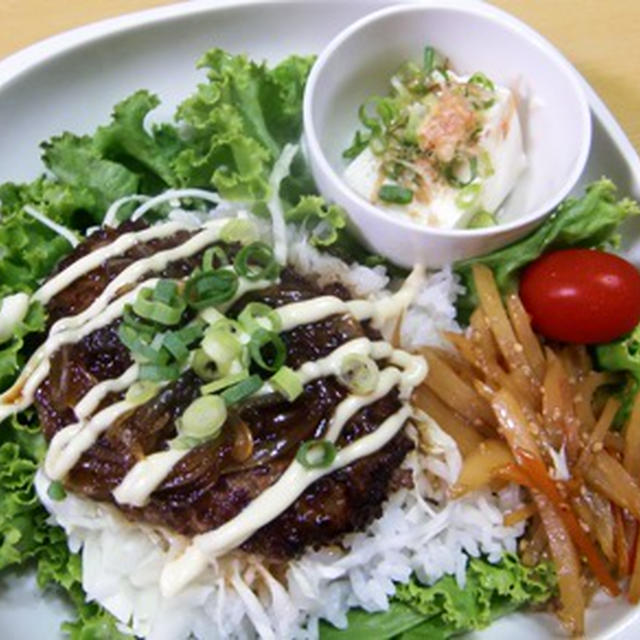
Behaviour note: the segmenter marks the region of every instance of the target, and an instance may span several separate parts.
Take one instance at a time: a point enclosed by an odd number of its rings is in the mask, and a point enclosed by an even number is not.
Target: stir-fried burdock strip
[[[323,437],[336,407],[349,393],[334,377],[307,383],[303,394],[291,404],[275,394],[248,400],[231,414],[218,440],[200,445],[187,454],[176,466],[143,508],[119,507],[129,518],[167,527],[189,536],[207,531],[229,521],[282,475],[303,440]],[[249,539],[243,548],[274,558],[289,558],[309,547],[335,541],[342,534],[362,528],[381,512],[381,506],[393,486],[404,480],[398,469],[412,444],[402,432],[383,449],[311,485],[291,507]],[[166,442],[176,435],[176,419],[199,394],[200,380],[190,371],[161,391],[153,400],[117,420],[80,459],[65,481],[69,488],[97,500],[113,502],[111,492],[139,459],[167,447]],[[117,322],[57,351],[52,360],[51,372],[37,392],[36,403],[47,441],[65,426],[75,421],[73,406],[96,382],[121,375],[131,364],[130,354],[117,338]],[[287,349],[287,364],[295,369],[308,360],[320,359],[348,340],[364,335],[379,338],[372,330],[348,316],[337,315],[316,323],[303,325],[283,334]],[[49,311],[56,319],[86,309],[113,278],[132,261],[185,240],[183,235],[135,247],[122,257],[112,259],[74,283],[50,302]],[[233,315],[252,299],[276,306],[327,294],[349,297],[341,285],[321,288],[290,269],[285,269],[279,284],[246,296],[228,312]],[[338,444],[344,444],[373,431],[401,406],[395,390],[355,415],[347,424]],[[64,265],[116,238],[116,231],[99,232],[80,245]],[[172,264],[162,275],[172,277],[186,276],[199,262],[198,256]],[[104,406],[118,398],[108,397]]]

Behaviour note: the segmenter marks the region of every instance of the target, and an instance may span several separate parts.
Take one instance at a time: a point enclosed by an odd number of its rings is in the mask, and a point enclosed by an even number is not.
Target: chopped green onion
[[[384,124],[388,127],[392,124],[396,117],[397,113],[397,108],[391,105],[388,99],[383,98],[378,101],[377,106],[377,111]]]
[[[477,176],[478,172],[477,168],[478,162],[476,156],[466,157],[462,157],[458,156],[444,167],[444,176],[452,186],[462,188],[472,183]]]
[[[154,333],[156,330],[154,326],[145,321],[140,318],[133,312],[132,305],[126,304],[123,310],[123,323],[134,329],[139,333]]]
[[[378,197],[383,201],[398,204],[409,204],[413,198],[413,194],[412,190],[398,185],[386,184],[381,186],[378,193]]]
[[[160,279],[156,285],[153,294],[154,299],[165,304],[171,304],[178,295],[178,286],[174,281],[166,279]]]
[[[472,103],[475,109],[479,109],[483,110],[489,108],[495,104],[495,87],[492,81],[487,78],[487,76],[479,72],[470,77],[467,83],[467,93],[472,99]],[[471,92],[471,96],[468,88],[474,85],[480,88],[480,92]],[[491,97],[487,99],[487,93],[489,93]]]
[[[404,131],[403,138],[404,141],[413,145],[418,145],[418,133],[425,115],[427,109],[417,107],[410,110],[406,126]]]
[[[479,152],[478,158],[478,172],[481,177],[486,178],[491,177],[495,172],[490,154],[484,149]]]
[[[472,208],[476,204],[481,192],[481,185],[477,183],[472,183],[462,188],[456,196],[455,203],[458,208],[465,210]]]
[[[174,332],[167,332],[164,336],[163,345],[171,354],[175,359],[177,361],[182,363],[189,357],[189,350],[178,334]]]
[[[52,500],[57,501],[61,501],[65,499],[67,495],[67,493],[63,486],[61,482],[57,481],[52,481],[47,490],[47,494]]]
[[[249,351],[252,358],[259,367],[267,371],[274,372],[278,371],[284,364],[286,357],[286,347],[283,340],[277,333],[263,329],[257,329],[252,335],[249,344]]]
[[[213,307],[209,307],[200,311],[199,316],[207,325],[212,325],[221,320],[225,319],[225,315]]]
[[[208,395],[196,399],[186,409],[180,420],[180,433],[185,436],[202,439],[203,438],[214,438],[219,434],[227,418],[227,409],[224,401],[220,396]]]
[[[264,279],[271,280],[275,280],[279,274],[279,266],[276,261],[271,247],[261,242],[254,242],[240,249],[234,260],[234,267],[239,276],[243,277],[250,281],[256,281]]]
[[[202,337],[204,332],[204,325],[202,321],[196,319],[178,330],[174,332],[185,345],[189,345]]]
[[[490,213],[484,210],[481,210],[474,215],[468,223],[467,228],[471,229],[478,228],[483,228],[493,226],[497,224],[495,217]]]
[[[348,354],[342,361],[338,378],[342,383],[355,393],[359,395],[366,395],[372,393],[375,389],[378,383],[379,375],[379,370],[375,361],[367,356],[356,354]]]
[[[218,370],[222,375],[226,375],[229,371],[232,362],[241,358],[244,346],[232,331],[228,329],[222,323],[218,323],[207,330],[201,344],[201,348],[206,354],[216,365]]]
[[[200,390],[203,395],[214,393],[243,381],[249,377],[249,371],[244,369],[238,373],[228,375],[218,380],[215,380],[206,385],[202,386]]]
[[[238,288],[238,278],[236,274],[229,269],[218,269],[218,270],[202,272],[194,275],[187,281],[185,292],[186,299],[190,307],[199,310],[226,302],[232,299],[236,293]]]
[[[162,351],[165,333],[159,332],[154,335],[151,341],[150,346],[154,351]],[[167,358],[168,360],[168,355]]]
[[[387,150],[388,144],[386,138],[380,135],[376,135],[371,137],[369,145],[371,150],[374,154],[379,156],[383,154]]]
[[[140,289],[133,307],[133,311],[139,316],[157,323],[170,326],[179,323],[186,305],[182,299],[175,297],[171,305],[160,301],[154,298],[154,291],[148,288]]]
[[[218,268],[226,266],[230,263],[227,254],[221,246],[216,245],[207,249],[203,255],[202,262],[202,269],[204,272],[208,271],[212,271]]]
[[[337,454],[337,450],[334,444],[327,440],[312,440],[303,443],[299,448],[296,455],[296,460],[307,469],[329,468],[335,459]]]
[[[375,110],[377,111],[377,105],[380,99],[379,97],[373,96],[368,98],[361,105],[358,112],[359,118],[363,125],[371,130],[372,135],[379,135],[382,133],[382,129],[378,120],[376,117],[369,116],[367,112],[369,105],[373,105]]]
[[[151,363],[163,365],[169,360],[169,355],[166,350],[162,347],[162,339],[158,347],[155,336],[150,343],[147,339],[151,336],[140,333],[135,329],[127,324],[122,323],[118,329],[118,336],[120,340],[130,351]],[[163,334],[156,334],[159,335],[163,337]]]
[[[238,321],[223,316],[212,324],[208,331],[211,330],[223,332],[228,334],[241,342],[246,337],[248,338],[244,329]]]
[[[271,378],[270,381],[274,388],[287,398],[288,401],[292,402],[302,394],[304,389],[301,381],[298,375],[290,368],[286,366],[282,366]]]
[[[176,437],[169,441],[170,448],[176,450],[190,450],[206,441],[206,439],[203,439],[181,435]]]
[[[144,404],[153,398],[158,393],[158,385],[148,380],[140,380],[133,383],[129,388],[125,396],[125,400],[134,404],[139,405]]]
[[[251,396],[262,387],[262,381],[260,377],[254,374],[235,385],[228,388],[220,394],[228,406],[235,404]]]
[[[139,375],[140,380],[159,381],[167,381],[176,380],[180,375],[180,367],[176,364],[165,365],[151,364],[141,364]]]
[[[204,350],[199,349],[194,352],[191,364],[192,369],[202,380],[207,381],[215,380],[218,375],[218,368],[215,362],[211,360]]]
[[[258,231],[255,224],[249,220],[245,219],[232,219],[224,225],[220,232],[220,239],[227,243],[233,243],[238,242],[245,245],[258,240]]]
[[[238,316],[238,321],[247,333],[251,334],[260,328],[272,331],[279,331],[282,325],[281,319],[277,312],[264,303],[252,302],[245,306],[243,310]]]
[[[435,49],[430,46],[426,46],[424,50],[423,57],[423,67],[425,74],[429,75],[433,70],[435,66]]]
[[[494,83],[482,72],[476,72],[469,78],[468,82],[471,84],[476,84],[490,91],[494,91],[495,89]]]

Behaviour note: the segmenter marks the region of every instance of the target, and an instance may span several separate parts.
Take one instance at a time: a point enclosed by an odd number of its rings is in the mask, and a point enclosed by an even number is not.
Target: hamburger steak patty
[[[234,517],[284,473],[302,441],[323,437],[335,408],[349,393],[335,378],[323,378],[307,384],[302,395],[292,403],[275,394],[249,399],[230,415],[219,439],[199,445],[182,458],[143,508],[117,505],[131,520],[164,526],[189,536],[212,530]],[[381,513],[381,505],[393,487],[407,479],[398,468],[413,445],[402,430],[381,450],[313,483],[286,511],[247,540],[242,548],[275,559],[286,559],[301,553],[306,547],[327,544],[345,533],[361,529]],[[120,418],[85,452],[64,482],[69,489],[99,501],[115,502],[111,493],[134,464],[150,454],[167,448],[166,441],[176,436],[176,420],[198,395],[201,382],[191,370],[163,389],[155,398]],[[98,382],[121,375],[133,362],[117,335],[117,321],[54,353],[49,375],[36,392],[36,404],[47,442],[63,427],[76,422],[73,406]],[[82,277],[52,299],[48,306],[49,322],[85,310],[115,276],[134,261],[185,241],[189,234],[183,234],[139,245]],[[346,341],[364,335],[378,339],[376,331],[348,316],[334,316],[316,323],[299,326],[282,335],[287,347],[287,365],[293,368],[325,356]],[[322,288],[287,267],[277,285],[245,295],[229,312],[230,317],[239,312],[248,301],[260,301],[275,306],[328,294],[348,298],[345,288],[338,284]],[[372,431],[401,407],[396,390],[352,416],[337,443],[339,447]],[[88,238],[60,265],[59,271],[80,257],[140,225],[124,225],[118,230],[100,230]],[[200,255],[172,263],[162,275],[166,277],[185,277],[200,263]],[[101,408],[121,398],[115,393],[104,400]]]

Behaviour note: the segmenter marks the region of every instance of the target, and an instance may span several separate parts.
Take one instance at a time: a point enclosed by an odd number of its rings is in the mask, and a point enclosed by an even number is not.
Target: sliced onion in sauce
[[[252,456],[254,446],[252,433],[248,425],[236,415],[231,422],[234,433],[233,444],[231,454],[232,459],[239,463],[246,462]]]

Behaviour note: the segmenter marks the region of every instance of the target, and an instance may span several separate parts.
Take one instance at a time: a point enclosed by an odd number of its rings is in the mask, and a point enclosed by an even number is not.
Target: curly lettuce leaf
[[[43,162],[62,183],[89,190],[95,201],[92,211],[98,223],[113,200],[135,193],[154,194],[169,187],[178,185],[172,166],[173,159],[183,146],[176,127],[166,124],[145,129],[145,120],[151,111],[159,105],[158,97],[141,89],[114,106],[110,123],[97,129],[92,136],[77,136],[67,132],[43,143]]]
[[[596,360],[600,368],[612,372],[622,372],[628,374],[627,380],[618,393],[621,405],[616,417],[616,423],[621,425],[625,423],[629,417],[635,397],[640,390],[640,324],[630,334],[610,343],[599,345],[595,347]]]
[[[178,154],[174,166],[180,185],[187,187],[214,188],[226,199],[251,202],[265,201],[269,195],[268,179],[271,168],[286,143],[297,142],[302,131],[301,109],[304,84],[314,58],[291,56],[273,68],[250,60],[244,55],[233,55],[220,49],[213,49],[206,53],[198,65],[208,69],[207,75],[209,82],[199,85],[197,92],[180,105],[177,112],[177,120],[185,132],[185,149]]]
[[[327,624],[321,625],[321,640],[338,640],[342,638],[353,640],[387,640],[393,638],[404,640],[423,638],[445,639],[464,632],[485,628],[495,619],[527,605],[539,605],[549,600],[556,593],[556,575],[550,563],[542,563],[533,567],[525,567],[514,554],[505,554],[499,563],[493,564],[481,558],[471,559],[467,568],[465,588],[460,588],[453,576],[446,575],[429,588],[412,579],[408,584],[399,584],[388,611],[377,613],[368,613],[362,610],[353,610],[348,614],[349,622],[347,629],[339,630]]]
[[[46,315],[43,306],[38,303],[31,303],[25,317],[14,329],[12,338],[6,342],[0,344],[0,390],[9,386],[24,364],[26,357],[24,346],[26,335],[44,330]]]
[[[120,163],[105,159],[95,147],[91,136],[77,136],[67,132],[43,144],[43,161],[60,182],[71,185],[76,188],[87,188],[94,198],[94,206],[91,212],[96,216],[96,221],[101,221],[101,216],[113,201],[138,191],[139,177]]]
[[[287,223],[296,224],[304,228],[309,234],[309,241],[313,246],[322,247],[332,245],[338,240],[340,231],[345,228],[347,220],[346,211],[341,207],[334,204],[329,204],[320,196],[307,195],[300,198],[297,204],[285,213],[285,219]]]
[[[123,640],[128,637],[119,631],[114,618],[95,604],[86,602],[86,597],[81,584],[81,560],[79,556],[70,553],[64,531],[48,524],[48,514],[38,500],[33,484],[34,476],[47,448],[34,412],[28,411],[5,422],[0,433],[0,571],[11,567],[35,564],[38,585],[43,589],[57,591],[70,597],[76,609],[76,620],[63,624],[63,629],[72,640]]]
[[[526,237],[490,254],[458,263],[456,269],[466,288],[466,294],[458,298],[457,305],[461,319],[467,318],[477,303],[470,267],[475,263],[482,263],[492,268],[500,292],[506,293],[516,289],[520,270],[546,251],[574,247],[602,247],[606,245],[616,246],[619,242],[618,227],[628,217],[640,214],[638,204],[628,199],[618,200],[615,186],[610,180],[603,178],[589,185],[584,196],[565,200],[543,224]]]
[[[123,100],[114,107],[111,123],[106,126],[99,127],[93,137],[93,146],[102,157],[118,162],[137,175],[143,182],[140,190],[145,193],[153,193],[177,183],[172,166],[173,159],[181,149],[183,145],[176,129],[172,125],[153,126],[149,132],[145,127],[145,119],[160,103],[159,98],[145,90],[140,90]]]
[[[71,229],[82,231],[96,221],[90,213],[95,210],[95,199],[88,189],[60,183],[42,176],[28,185],[7,183],[0,185],[0,297],[16,291],[32,292],[42,278],[50,274],[57,262],[72,249],[68,241],[26,213],[22,208],[28,204],[53,221]]]

